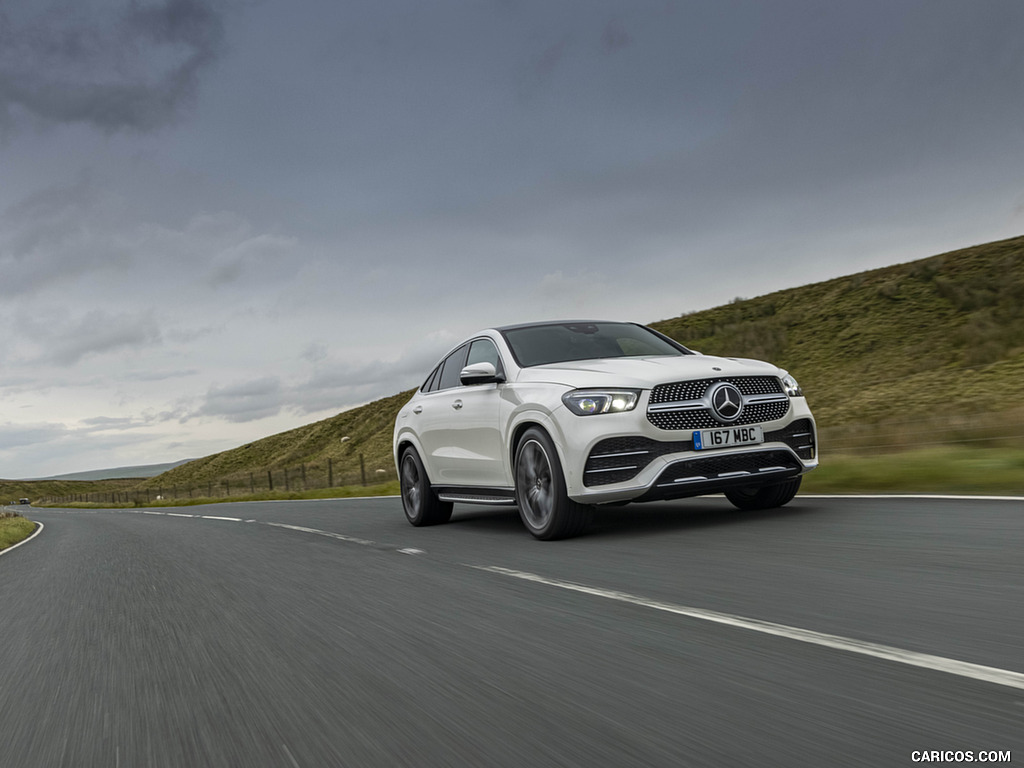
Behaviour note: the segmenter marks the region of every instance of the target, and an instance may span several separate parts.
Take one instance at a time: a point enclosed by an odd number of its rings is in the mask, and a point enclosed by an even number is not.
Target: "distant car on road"
[[[524,525],[539,540],[574,536],[585,529],[591,505],[670,499],[721,492],[741,510],[783,506],[797,494],[803,474],[818,466],[816,425],[801,388],[787,372],[762,361],[704,356],[645,326],[623,322],[576,321],[524,324],[483,330],[462,342],[439,362],[396,418],[393,447],[406,517],[416,527],[448,521],[455,502],[517,505]]]
[[[30,499],[26,498],[21,498],[18,503],[22,505],[26,505],[30,504]]]

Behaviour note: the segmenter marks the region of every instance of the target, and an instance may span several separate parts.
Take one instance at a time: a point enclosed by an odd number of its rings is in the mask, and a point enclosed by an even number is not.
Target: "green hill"
[[[802,384],[825,436],[836,436],[839,445],[856,444],[861,433],[901,435],[903,443],[983,439],[987,428],[1024,434],[1024,236],[771,294],[652,324],[657,329],[706,354],[765,358],[789,369]]]
[[[656,329],[705,354],[766,359],[787,368],[802,384],[821,428],[823,450],[876,451],[879,446],[907,447],[961,442],[999,447],[1024,443],[1024,236],[727,304],[650,324]],[[275,490],[326,487],[329,478],[334,485],[395,478],[390,441],[396,413],[411,395],[409,390],[330,418],[185,464],[139,484],[144,491],[213,495],[267,488],[272,480]]]

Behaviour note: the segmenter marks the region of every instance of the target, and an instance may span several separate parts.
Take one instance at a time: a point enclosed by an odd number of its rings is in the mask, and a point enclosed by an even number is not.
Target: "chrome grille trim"
[[[635,465],[628,465],[630,466],[625,466],[605,468],[584,470],[586,474],[599,473],[622,471],[636,470],[640,468]]]

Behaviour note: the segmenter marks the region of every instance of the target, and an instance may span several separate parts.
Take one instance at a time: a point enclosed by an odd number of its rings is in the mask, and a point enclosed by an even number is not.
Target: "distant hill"
[[[854,439],[870,449],[876,440],[922,443],[963,435],[966,442],[977,440],[979,426],[1004,431],[1010,424],[1024,435],[1024,236],[748,299],[650,324],[656,329],[705,354],[766,359],[789,369],[804,388],[823,434],[823,449]],[[278,489],[300,470],[324,479],[331,470],[335,486],[361,478],[360,455],[369,477],[395,477],[390,445],[395,415],[413,392],[407,391],[299,428],[176,467],[139,485],[147,490],[264,483],[267,472],[274,472]]]
[[[174,468],[195,460],[193,459],[186,459],[175,462],[105,469],[59,475],[35,479],[42,481],[90,481],[129,478],[148,478],[157,476]]]

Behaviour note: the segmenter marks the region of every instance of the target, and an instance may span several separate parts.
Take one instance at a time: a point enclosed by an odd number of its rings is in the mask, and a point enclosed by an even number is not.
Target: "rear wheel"
[[[452,515],[453,503],[440,501],[431,486],[422,462],[415,449],[410,447],[403,452],[400,464],[400,485],[402,502],[406,517],[411,524],[417,527],[447,522]]]
[[[785,482],[769,486],[753,487],[741,487],[725,491],[725,496],[733,505],[742,510],[754,510],[774,508],[783,506],[793,499],[800,488],[802,477],[798,476]]]
[[[572,537],[582,533],[589,521],[590,508],[569,499],[559,458],[554,445],[547,433],[538,428],[530,428],[523,435],[516,450],[515,471],[516,484],[515,493],[521,519],[528,530],[536,539],[549,540]]]

